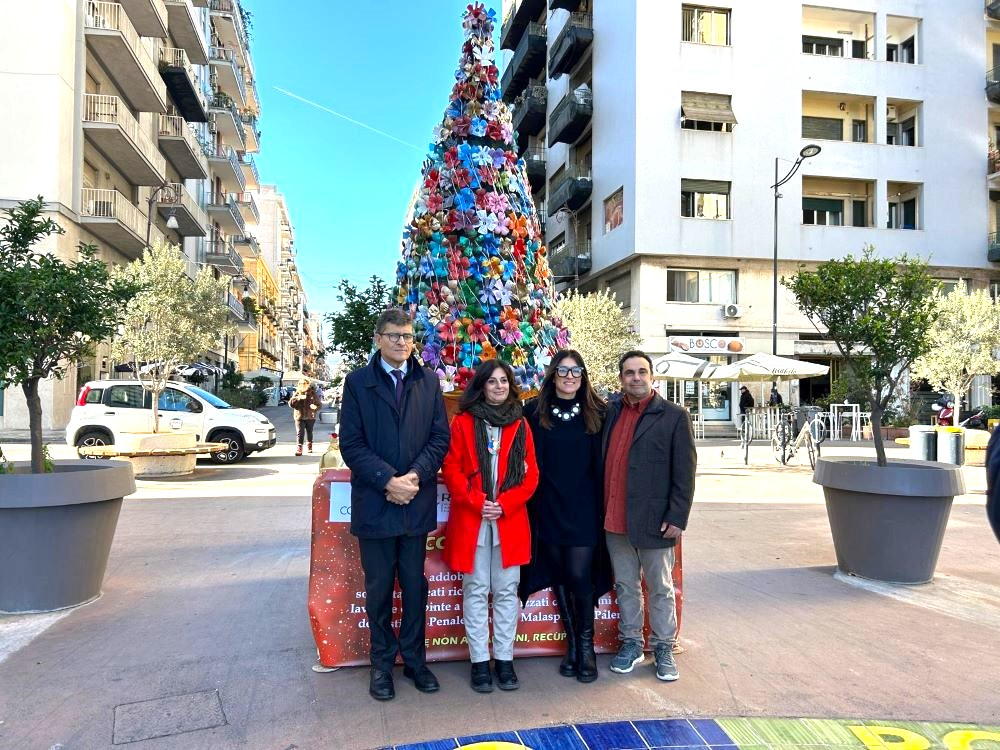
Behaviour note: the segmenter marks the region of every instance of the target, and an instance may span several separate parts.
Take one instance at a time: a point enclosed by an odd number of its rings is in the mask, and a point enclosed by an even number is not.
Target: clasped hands
[[[386,484],[385,489],[386,499],[390,502],[399,505],[408,505],[419,490],[419,477],[415,471],[411,471],[403,476],[394,477]]]
[[[484,502],[482,510],[482,516],[485,520],[494,521],[500,518],[503,514],[503,510],[499,503],[487,499]]]

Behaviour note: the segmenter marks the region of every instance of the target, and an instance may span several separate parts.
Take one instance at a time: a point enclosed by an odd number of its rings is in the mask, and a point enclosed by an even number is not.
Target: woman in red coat
[[[472,666],[471,685],[478,692],[491,692],[494,686],[489,664],[489,595],[493,595],[493,629],[495,665],[498,686],[505,691],[520,687],[513,666],[513,648],[520,611],[518,592],[521,566],[530,560],[531,540],[526,504],[539,482],[531,431],[523,417],[519,392],[510,365],[494,359],[480,363],[460,402],[459,411],[451,426],[453,437],[441,471],[451,499],[442,559],[453,571],[463,573],[463,613]]]

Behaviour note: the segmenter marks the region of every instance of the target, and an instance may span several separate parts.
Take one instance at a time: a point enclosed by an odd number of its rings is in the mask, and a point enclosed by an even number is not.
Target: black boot
[[[594,645],[594,609],[590,596],[583,598],[574,597],[575,611],[577,665],[576,674],[577,680],[583,683],[592,682],[597,679],[598,675]]]
[[[573,609],[569,591],[563,586],[554,586],[552,590],[556,601],[564,631],[566,635],[566,652],[559,666],[559,674],[568,677],[576,676],[577,648]]]

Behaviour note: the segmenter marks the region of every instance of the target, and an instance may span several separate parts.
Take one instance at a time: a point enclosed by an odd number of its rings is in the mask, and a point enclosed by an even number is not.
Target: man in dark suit
[[[643,351],[629,351],[620,358],[619,367],[622,391],[610,399],[603,435],[605,531],[614,574],[619,614],[619,650],[609,666],[613,672],[627,673],[644,660],[644,605],[641,579],[645,577],[648,591],[651,637],[657,678],[666,682],[679,679],[672,653],[677,627],[673,581],[674,547],[686,527],[693,499],[697,458],[691,421],[686,410],[661,398],[652,388],[652,361]]]
[[[986,505],[988,518],[996,537],[1000,542],[1000,427],[995,427],[989,442],[986,455],[987,481],[987,500]]]
[[[366,591],[366,610],[370,631],[371,674],[369,692],[377,700],[391,700],[395,695],[392,671],[398,651],[404,660],[404,676],[412,680],[419,691],[430,693],[439,690],[439,683],[426,665],[425,625],[428,585],[424,574],[427,534],[436,528],[437,474],[449,446],[450,434],[438,376],[421,366],[413,353],[413,333],[409,316],[400,309],[385,310],[377,322],[374,340],[378,349],[367,366],[349,374],[345,379],[340,428],[340,450],[346,464],[351,470],[351,533],[358,538]],[[402,618],[398,639],[392,627],[393,590],[397,578],[402,596]]]

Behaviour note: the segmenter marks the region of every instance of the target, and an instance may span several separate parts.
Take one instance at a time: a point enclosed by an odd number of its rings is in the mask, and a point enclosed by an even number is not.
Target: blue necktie
[[[391,371],[395,381],[395,403],[398,408],[400,405],[403,392],[403,372],[398,369],[394,369]]]

